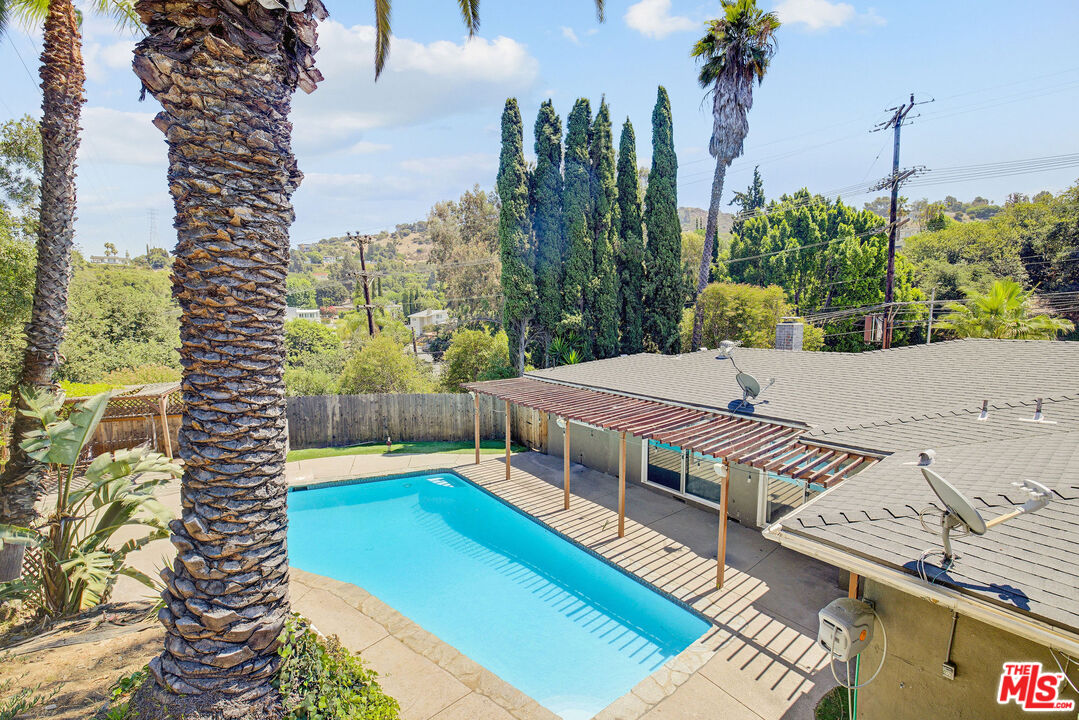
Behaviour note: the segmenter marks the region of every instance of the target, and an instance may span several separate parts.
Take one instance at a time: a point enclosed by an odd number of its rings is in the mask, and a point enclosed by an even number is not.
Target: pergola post
[[[859,577],[857,573],[851,572],[849,574],[848,597],[853,599],[857,598],[858,591]]]
[[[717,564],[717,589],[723,586],[724,578],[726,551],[727,527],[730,474],[730,468],[725,459],[720,461],[727,465],[722,480],[722,498],[719,518]]]
[[[625,536],[625,505],[626,483],[626,431],[621,431],[620,435],[619,466],[618,505],[618,535],[620,538]]]
[[[511,409],[511,404],[509,400],[505,400],[505,477],[507,481],[510,479],[511,463],[510,459],[511,453],[511,424],[512,420]]]
[[[570,504],[570,422],[568,418],[565,419],[564,438],[564,509],[569,510]]]
[[[167,416],[167,411],[168,395],[163,395],[158,398],[158,402],[165,447],[167,456],[171,459],[173,458],[170,435]]]
[[[475,451],[475,464],[480,464],[480,407],[479,394],[474,392],[473,394],[474,404],[474,429]]]

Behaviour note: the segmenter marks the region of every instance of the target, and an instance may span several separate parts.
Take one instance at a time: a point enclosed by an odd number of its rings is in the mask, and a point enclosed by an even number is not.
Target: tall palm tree
[[[988,293],[983,295],[973,291],[966,291],[967,303],[950,303],[947,307],[949,312],[940,319],[939,327],[962,338],[1030,339],[1053,340],[1058,334],[1074,331],[1074,324],[1069,320],[1044,314],[1032,315],[1030,304],[1031,291],[1024,291],[1019,283],[1009,280],[999,280],[994,282]]]
[[[743,153],[743,143],[749,129],[747,115],[752,106],[754,81],[762,82],[775,51],[775,34],[781,23],[775,13],[763,11],[757,7],[756,0],[722,0],[723,16],[707,22],[707,32],[694,46],[691,54],[702,63],[698,78],[700,85],[712,94],[714,123],[709,149],[716,162],[696,293],[698,297],[707,285],[713,248],[716,238],[719,207],[727,166]],[[704,309],[698,301],[695,305],[692,349],[697,350],[700,345]]]
[[[286,530],[284,359],[283,329],[292,209],[290,198],[302,178],[291,150],[290,101],[296,87],[311,93],[322,78],[314,64],[318,22],[328,15],[318,0],[184,0],[138,0],[136,8],[149,33],[135,48],[134,71],[163,108],[153,123],[166,134],[177,240],[173,270],[174,292],[180,306],[184,413],[178,442],[185,465],[182,480],[182,516],[171,525],[178,558],[166,574],[165,606],[158,614],[166,629],[165,651],[149,664],[155,679],[139,698],[148,710],[161,703],[175,716],[228,717],[231,709],[248,718],[272,712],[277,700],[271,683],[278,667],[277,640],[289,611]],[[376,78],[385,64],[390,42],[390,0],[376,0]],[[477,0],[458,0],[470,34],[478,29]]]
[[[17,386],[29,392],[52,389],[67,317],[67,295],[76,206],[75,170],[79,138],[79,127],[85,77],[77,12],[72,0],[0,0],[0,37],[5,33],[9,22],[18,21],[32,28],[43,22],[44,38],[40,69],[43,114],[40,126],[43,154],[37,245],[36,279],[31,318],[26,328],[27,342]],[[18,412],[24,408],[22,394],[14,392],[11,399],[15,416],[11,433],[10,458],[0,478],[0,523],[27,526],[37,517],[35,505],[43,492],[40,466],[18,446],[23,435],[34,428],[34,420]],[[133,0],[94,0],[89,9],[123,20],[133,18]]]

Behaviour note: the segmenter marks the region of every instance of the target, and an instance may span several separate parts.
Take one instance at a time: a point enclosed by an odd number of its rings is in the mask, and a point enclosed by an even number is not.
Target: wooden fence
[[[287,412],[290,449],[354,445],[367,442],[385,442],[387,435],[394,441],[472,441],[474,437],[474,400],[469,394],[442,393],[438,394],[382,394],[287,397]],[[146,443],[164,453],[166,447],[159,418],[149,414],[145,417],[105,417],[95,436],[94,453]],[[512,442],[546,452],[547,434],[547,415],[513,405]],[[501,440],[505,437],[505,407],[503,401],[480,394],[480,429],[482,438]],[[181,415],[171,406],[168,419],[172,451],[177,452]],[[0,448],[6,449],[8,438],[0,431]]]
[[[474,400],[469,394],[440,393],[436,394],[379,394],[288,397],[289,446],[293,449],[351,445],[366,442],[385,442],[387,435],[393,441],[471,441],[474,437]],[[512,441],[537,449],[546,450],[546,415],[524,408],[512,406]],[[505,407],[503,401],[480,394],[480,431],[482,439],[503,439],[505,435]]]

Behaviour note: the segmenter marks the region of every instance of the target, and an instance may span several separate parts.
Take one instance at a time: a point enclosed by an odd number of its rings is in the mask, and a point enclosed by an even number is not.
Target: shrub
[[[283,632],[279,652],[282,662],[276,681],[287,720],[397,720],[399,708],[397,701],[384,693],[377,681],[377,673],[365,667],[358,655],[352,654],[334,637],[324,641],[317,635],[308,622],[295,613],[287,623]]]
[[[28,433],[20,446],[34,459],[44,464],[57,481],[57,495],[53,511],[36,526],[29,529],[0,524],[0,550],[5,543],[35,547],[40,554],[32,558],[26,576],[14,585],[0,584],[0,598],[13,589],[51,617],[69,616],[106,601],[118,576],[124,574],[155,590],[154,582],[147,575],[125,564],[127,555],[153,541],[169,537],[168,523],[173,515],[153,496],[157,488],[183,472],[176,463],[144,447],[102,453],[77,475],[80,458],[104,414],[110,396],[106,392],[81,402],[65,421],[57,418],[63,401],[46,392],[26,398],[29,409],[23,412],[39,421],[42,428]],[[113,535],[122,528],[143,528],[147,534],[113,546]]]
[[[492,336],[481,330],[473,330],[461,329],[455,333],[443,357],[445,364],[441,380],[444,389],[451,392],[463,392],[462,384],[475,381],[511,377],[516,375],[509,361],[507,334],[502,330]]]
[[[344,394],[369,393],[418,393],[427,392],[431,389],[432,383],[427,371],[415,357],[404,352],[402,346],[386,335],[380,335],[368,342],[347,361],[340,382],[340,392]]]

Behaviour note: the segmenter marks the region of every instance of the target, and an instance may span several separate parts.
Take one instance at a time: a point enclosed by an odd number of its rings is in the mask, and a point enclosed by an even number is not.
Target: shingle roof
[[[936,582],[1079,633],[1079,495],[1079,342],[964,340],[857,354],[798,352],[738,348],[734,359],[742,369],[760,378],[777,377],[776,385],[762,394],[753,414],[811,425],[810,436],[823,442],[894,453],[868,470],[846,480],[782,520],[782,532],[794,533],[916,576],[916,564],[924,551],[940,549],[940,537],[921,528],[918,512],[938,502],[914,463],[920,449],[933,448],[937,453],[936,469],[970,499],[987,519],[1005,513],[1027,500],[1010,483],[1028,478],[1044,483],[1055,492],[1049,507],[993,527],[987,535],[953,539],[960,559]],[[696,406],[729,409],[742,400],[731,361],[717,359],[715,350],[679,356],[636,355],[533,372],[531,376]],[[1044,423],[1032,423],[1036,398],[1043,398]],[[986,419],[979,419],[983,401],[989,401]],[[929,575],[940,572],[930,559]]]
[[[965,495],[987,520],[1011,510],[1028,499],[1010,483],[1028,478],[1043,483],[1055,492],[1053,500],[1046,508],[993,527],[986,535],[952,538],[960,558],[937,582],[1074,631],[1079,631],[1079,567],[1074,560],[1079,549],[1079,431],[1073,421],[1069,430],[1047,432],[1039,437],[1025,436],[1007,440],[938,447],[934,468]],[[782,520],[783,531],[799,534],[915,575],[917,561],[924,550],[940,550],[939,534],[924,531],[917,515],[924,507],[941,506],[915,465],[917,451],[905,450],[892,455],[865,472],[851,478]],[[939,554],[928,568],[930,577],[938,573]],[[1079,409],[1079,402],[1072,402],[1072,411]]]
[[[853,354],[738,348],[734,354],[739,367],[760,379],[776,377],[776,385],[762,393],[754,415],[807,423],[822,431],[921,417],[980,407],[985,398],[994,404],[1029,402],[1035,398],[1079,394],[1079,342],[977,340],[970,339]],[[530,376],[705,407],[731,409],[742,399],[731,360],[717,360],[715,349],[677,356],[641,354],[535,371]]]

